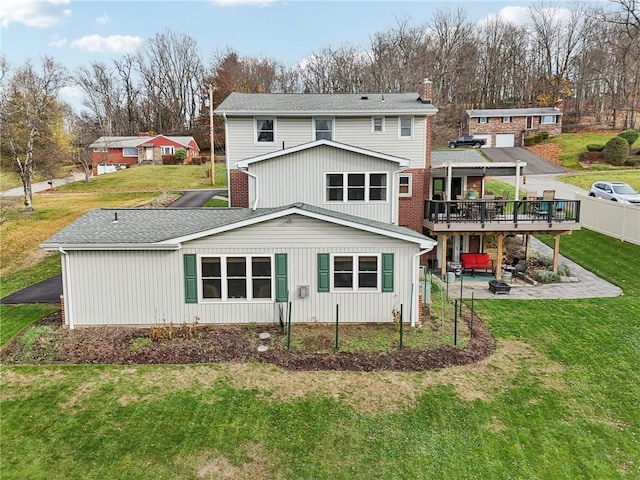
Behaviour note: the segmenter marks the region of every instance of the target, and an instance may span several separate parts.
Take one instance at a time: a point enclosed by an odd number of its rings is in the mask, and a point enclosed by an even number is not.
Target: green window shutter
[[[198,299],[197,278],[197,266],[196,264],[197,258],[195,254],[183,254],[184,270],[185,299],[185,303],[197,303]]]
[[[394,253],[382,253],[382,292],[394,292]]]
[[[286,302],[288,299],[287,268],[287,254],[275,254],[275,267],[276,289],[276,302]]]
[[[330,292],[330,254],[319,253],[317,256],[317,270],[318,292]]]

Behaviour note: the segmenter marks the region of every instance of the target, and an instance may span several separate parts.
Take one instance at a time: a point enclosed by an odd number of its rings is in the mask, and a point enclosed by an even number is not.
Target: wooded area
[[[46,151],[53,136],[64,133],[68,149],[78,159],[86,158],[85,146],[102,135],[136,135],[140,132],[193,135],[203,150],[209,149],[209,85],[214,90],[214,108],[231,92],[312,93],[414,92],[425,77],[433,81],[434,103],[439,109],[434,128],[435,146],[460,133],[467,109],[551,106],[560,98],[564,101],[563,129],[586,127],[618,129],[638,128],[640,108],[640,6],[637,0],[610,0],[607,4],[579,1],[564,9],[540,3],[527,9],[529,22],[520,26],[494,16],[482,21],[470,19],[464,10],[439,9],[427,20],[407,18],[396,19],[394,28],[372,34],[367,45],[347,45],[319,48],[298,65],[286,65],[277,59],[243,56],[231,49],[214,52],[207,61],[200,56],[198,42],[186,34],[166,30],[148,39],[137,55],[126,55],[107,64],[98,61],[69,73],[52,58],[41,58],[39,65],[29,61],[20,66],[9,66],[0,55],[0,67],[3,162],[25,167],[24,158],[34,158],[43,166],[52,156]],[[63,106],[57,98],[61,87],[75,85],[81,89],[84,110],[78,114]],[[221,118],[215,119],[216,147],[225,145]],[[47,85],[40,98],[29,96],[29,85]]]

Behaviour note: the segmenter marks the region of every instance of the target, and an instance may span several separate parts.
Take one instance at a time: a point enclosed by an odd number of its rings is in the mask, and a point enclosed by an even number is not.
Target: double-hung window
[[[413,126],[413,117],[399,117],[399,137],[403,139],[408,139],[412,138]]]
[[[325,182],[326,202],[383,202],[387,200],[388,180],[388,175],[385,173],[327,173]]]
[[[200,269],[203,300],[245,300],[250,301],[271,300],[273,296],[273,277],[272,258],[268,256],[201,256]]]
[[[175,150],[174,147],[175,146],[162,146],[160,147],[161,153],[161,155],[174,155]]]
[[[370,290],[377,291],[379,288],[379,275],[380,271],[379,266],[380,263],[378,255],[364,254],[357,254],[349,255],[337,254],[332,257],[333,285],[334,290]]]
[[[329,140],[333,140],[333,120],[330,118],[314,118],[314,124],[315,140],[320,140],[324,139]]]
[[[275,118],[256,118],[256,141],[259,143],[275,143]]]
[[[384,133],[384,117],[372,117],[372,132],[375,133]]]
[[[412,174],[403,174],[398,176],[399,184],[399,197],[412,197]]]

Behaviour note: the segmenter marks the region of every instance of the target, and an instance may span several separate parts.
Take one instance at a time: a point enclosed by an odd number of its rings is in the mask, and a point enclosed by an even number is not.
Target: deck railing
[[[437,223],[510,223],[517,224],[522,222],[535,223],[580,222],[580,201],[559,199],[547,200],[538,199],[534,200],[507,200],[477,199],[475,200],[443,201],[430,200],[425,202],[425,219],[430,222]]]

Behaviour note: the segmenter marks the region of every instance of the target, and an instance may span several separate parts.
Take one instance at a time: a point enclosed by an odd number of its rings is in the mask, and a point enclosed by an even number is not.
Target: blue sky
[[[313,52],[329,46],[336,48],[346,44],[366,48],[373,33],[387,30],[397,25],[397,19],[410,18],[413,24],[428,21],[435,10],[462,7],[467,11],[469,20],[482,20],[491,15],[502,15],[517,23],[523,20],[527,7],[534,4],[534,0],[486,1],[415,1],[355,0],[350,1],[312,0],[202,0],[196,1],[178,0],[168,1],[136,0],[132,1],[90,0],[0,0],[0,49],[14,67],[29,58],[36,59],[43,55],[50,55],[71,69],[97,61],[108,63],[127,52],[134,53],[149,38],[167,28],[180,33],[186,33],[196,39],[201,49],[201,57],[207,66],[213,52],[229,47],[243,56],[269,57],[291,65],[299,63]],[[589,0],[589,3],[607,3],[606,0]],[[555,4],[565,5],[569,2],[562,1]]]

